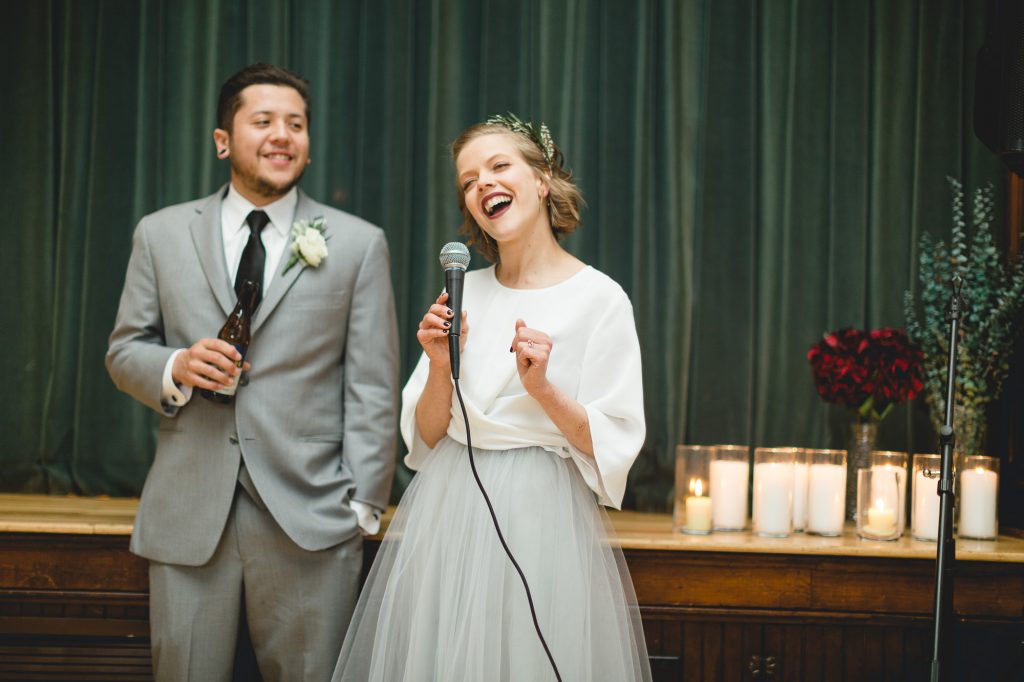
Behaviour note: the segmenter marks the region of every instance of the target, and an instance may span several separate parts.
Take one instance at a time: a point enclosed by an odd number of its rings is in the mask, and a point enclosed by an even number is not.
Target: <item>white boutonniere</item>
[[[310,220],[298,220],[293,223],[292,230],[293,241],[291,248],[291,255],[282,273],[287,273],[290,268],[301,262],[303,266],[318,267],[328,254],[326,242],[329,237],[325,237],[326,221],[321,215]]]

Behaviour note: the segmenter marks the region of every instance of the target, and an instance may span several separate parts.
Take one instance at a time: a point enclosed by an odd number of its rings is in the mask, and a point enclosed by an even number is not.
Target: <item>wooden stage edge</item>
[[[913,540],[908,533],[895,542],[870,541],[857,538],[853,527],[849,524],[841,537],[824,537],[797,533],[787,538],[760,538],[749,531],[733,532],[718,532],[707,535],[689,535],[672,531],[672,515],[610,510],[609,515],[614,531],[612,540],[624,550],[641,550],[742,553],[922,559],[935,560],[937,543]],[[0,494],[0,534],[17,533],[116,536],[130,536],[138,502],[137,498],[90,497]],[[1002,535],[993,541],[957,539],[956,560],[1007,563],[1024,563],[1024,539]],[[380,540],[386,529],[393,510],[389,510],[383,520],[381,533],[369,540]]]

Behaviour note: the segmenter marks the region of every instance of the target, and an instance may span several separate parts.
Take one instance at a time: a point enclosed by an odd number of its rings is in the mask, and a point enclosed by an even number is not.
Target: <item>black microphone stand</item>
[[[953,534],[953,511],[955,504],[953,472],[953,452],[955,441],[953,421],[955,394],[956,360],[959,325],[964,306],[961,294],[963,281],[959,275],[954,275],[952,282],[953,292],[946,318],[950,325],[945,412],[945,422],[940,430],[941,470],[937,493],[940,497],[940,504],[934,604],[934,647],[931,668],[931,682],[938,682],[942,679],[941,654],[947,649],[945,643],[952,614],[953,595],[953,578],[955,571],[955,540]]]

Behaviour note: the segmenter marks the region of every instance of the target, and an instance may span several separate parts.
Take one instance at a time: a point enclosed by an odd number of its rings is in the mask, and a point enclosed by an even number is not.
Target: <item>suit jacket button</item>
[[[238,439],[237,434],[231,434],[229,437],[229,441],[233,444],[238,444],[239,440]]]

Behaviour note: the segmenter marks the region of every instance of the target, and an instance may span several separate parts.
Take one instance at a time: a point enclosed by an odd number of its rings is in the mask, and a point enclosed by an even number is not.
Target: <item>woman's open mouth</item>
[[[490,218],[496,218],[508,210],[512,203],[512,197],[504,193],[498,193],[488,197],[483,204],[483,208],[486,215]]]

